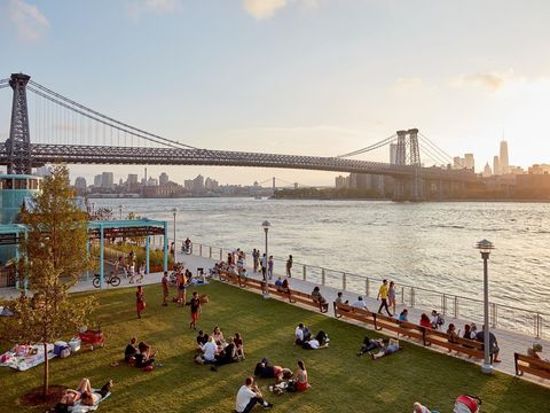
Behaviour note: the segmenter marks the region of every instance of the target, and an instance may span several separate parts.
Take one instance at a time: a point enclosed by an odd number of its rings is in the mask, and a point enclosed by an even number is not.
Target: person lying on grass
[[[369,353],[372,359],[375,360],[394,353],[400,350],[399,340],[394,339],[383,339],[381,347],[377,353]]]
[[[79,400],[81,404],[88,406],[94,406],[100,399],[105,397],[110,392],[113,385],[112,379],[110,380],[102,386],[102,388],[96,393],[94,393],[89,379],[83,378],[80,382],[76,390],[70,389],[65,390],[59,402],[55,407],[55,412],[68,412],[70,406],[74,406]]]
[[[367,336],[364,337],[363,343],[358,353],[357,352],[357,356],[361,356],[366,353],[368,353],[374,350],[379,349],[382,347],[381,339],[375,340],[377,339],[371,339]]]
[[[278,384],[284,380],[289,380],[293,374],[291,370],[282,366],[272,365],[267,358],[263,358],[258,364],[257,362],[254,372],[254,376],[261,378],[274,378]]]
[[[330,340],[327,334],[322,330],[317,333],[317,334],[314,338],[307,341],[303,343],[302,348],[309,350],[315,350],[320,349],[327,348]]]
[[[239,358],[237,354],[237,349],[235,345],[232,337],[230,337],[226,346],[215,358],[214,364],[210,369],[217,372],[217,367],[227,364],[238,362]]]

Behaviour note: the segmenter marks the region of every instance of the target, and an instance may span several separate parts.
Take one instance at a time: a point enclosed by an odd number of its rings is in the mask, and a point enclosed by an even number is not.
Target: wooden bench
[[[423,345],[427,345],[425,339],[426,329],[423,327],[416,324],[405,321],[402,321],[382,314],[376,313],[372,315],[374,315],[375,323],[375,327],[378,331],[383,329],[391,331],[395,333],[399,336],[403,336],[415,339],[421,341]]]
[[[367,310],[359,309],[346,304],[333,302],[333,305],[335,318],[341,318],[343,317],[348,318],[368,324],[375,326],[375,315]]]
[[[521,354],[517,353],[514,353],[515,370],[517,376],[522,376],[525,372],[545,379],[550,379],[550,362],[538,359],[531,356]]]
[[[484,359],[483,343],[473,340],[457,337],[455,342],[449,342],[447,333],[445,332],[432,329],[425,329],[425,345],[434,345],[448,349],[449,352],[454,351],[472,357],[479,359]]]
[[[240,287],[246,287],[247,283],[247,279],[236,274],[229,272],[224,271],[220,271],[219,274],[219,280],[234,284],[239,286]]]
[[[306,293],[290,289],[290,293],[292,301],[290,302],[297,302],[308,305],[318,308],[321,313],[325,313],[328,311],[329,303],[322,303],[315,301],[311,295]]]

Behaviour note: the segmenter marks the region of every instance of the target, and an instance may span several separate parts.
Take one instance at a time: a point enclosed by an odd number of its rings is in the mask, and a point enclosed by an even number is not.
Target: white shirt
[[[298,340],[303,341],[304,337],[304,333],[302,329],[300,327],[296,327],[295,334],[296,339],[300,339]]]
[[[215,355],[217,350],[217,346],[215,343],[208,341],[202,348],[204,354],[203,356],[205,360],[210,361],[214,361],[215,359]]]
[[[237,412],[242,413],[246,408],[252,398],[256,397],[256,395],[250,388],[243,384],[238,391],[236,396],[236,400],[235,409]]]
[[[353,307],[361,309],[367,309],[367,305],[366,305],[365,301],[361,300],[357,300],[352,304],[352,308]]]
[[[319,341],[315,339],[313,339],[308,342],[308,343],[311,348],[311,349],[316,350],[314,349],[319,349],[320,345]]]
[[[267,267],[267,257],[263,256],[265,257],[262,257],[261,263],[262,267]]]

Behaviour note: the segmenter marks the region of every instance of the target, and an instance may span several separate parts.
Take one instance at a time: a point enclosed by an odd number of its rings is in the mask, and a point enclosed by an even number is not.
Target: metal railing
[[[396,299],[397,303],[413,308],[431,310],[435,309],[443,315],[453,319],[460,319],[483,324],[483,300],[421,288],[396,282]],[[292,267],[292,276],[319,285],[355,293],[368,297],[376,298],[382,279],[301,263],[294,261]],[[524,334],[530,334],[537,338],[550,337],[550,314],[530,310],[498,303],[491,302],[489,308],[490,312],[489,317],[491,327],[504,329]],[[191,250],[192,255],[218,260],[225,260],[232,250],[199,243],[193,243]],[[286,274],[286,259],[274,256],[274,274]],[[247,262],[250,263],[250,253],[247,253]]]

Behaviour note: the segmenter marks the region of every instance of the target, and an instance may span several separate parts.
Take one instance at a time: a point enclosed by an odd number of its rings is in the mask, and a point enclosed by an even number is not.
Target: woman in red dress
[[[137,289],[136,294],[136,306],[137,316],[140,320],[141,318],[141,314],[144,310],[146,306],[144,295],[143,287],[138,285]]]

